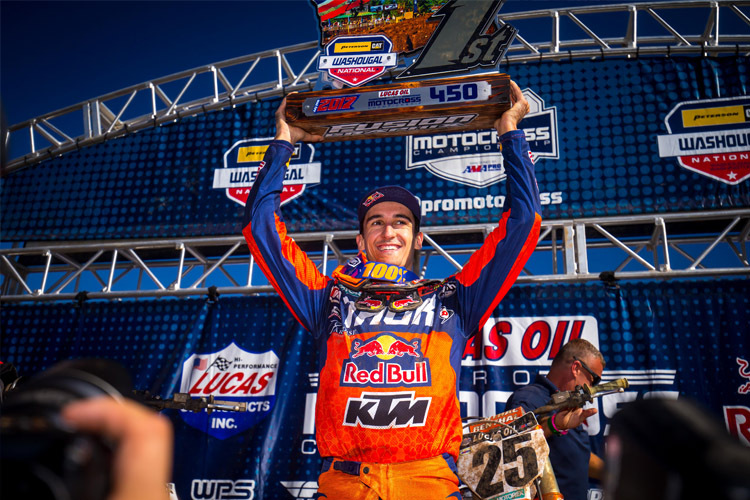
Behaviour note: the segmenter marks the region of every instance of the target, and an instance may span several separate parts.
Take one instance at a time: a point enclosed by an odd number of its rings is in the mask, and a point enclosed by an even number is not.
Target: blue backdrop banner
[[[609,59],[516,65],[500,68],[522,85],[532,110],[523,123],[536,163],[544,218],[551,219],[722,209],[750,206],[750,132],[747,58],[663,58]],[[197,236],[239,234],[243,206],[265,148],[274,133],[273,115],[278,99],[210,113],[118,138],[14,172],[1,180],[0,209],[3,215],[2,241],[32,241]],[[400,184],[422,198],[423,226],[495,222],[503,198],[505,176],[492,129],[467,133],[391,138],[298,146],[288,171],[283,198],[288,229],[293,232],[356,229],[354,205],[362,194],[377,185]]]
[[[217,300],[180,299],[64,304],[9,304],[0,309],[2,361],[12,362],[25,377],[46,369],[65,358],[96,357],[117,360],[131,371],[135,388],[167,397],[176,392],[248,403],[247,413],[165,410],[176,430],[174,479],[180,500],[313,498],[321,460],[316,449],[314,413],[318,375],[316,346],[311,336],[295,322],[278,297],[224,297]],[[745,443],[750,444],[750,374],[749,370],[750,281],[726,280],[640,283],[559,285],[518,285],[512,288],[480,333],[465,346],[460,377],[460,395],[463,415],[491,415],[501,412],[510,393],[533,379],[537,372],[545,372],[562,344],[580,336],[599,346],[607,362],[602,379],[628,378],[631,389],[594,400],[599,413],[587,421],[594,448],[601,451],[610,418],[627,402],[644,397],[693,398],[706,407]]]

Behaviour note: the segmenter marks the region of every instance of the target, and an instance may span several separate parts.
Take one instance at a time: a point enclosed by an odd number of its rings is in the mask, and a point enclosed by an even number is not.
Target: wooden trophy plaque
[[[506,74],[491,73],[441,79],[403,82],[367,87],[297,93],[287,96],[286,119],[289,124],[303,129],[310,133],[323,136],[325,142],[366,139],[397,136],[429,134],[493,128],[495,120],[511,107],[510,96],[510,77]]]

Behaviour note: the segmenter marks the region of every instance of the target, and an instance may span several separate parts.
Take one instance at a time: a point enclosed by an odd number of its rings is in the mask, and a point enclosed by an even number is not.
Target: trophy
[[[365,139],[409,135],[420,135],[492,128],[496,119],[511,107],[510,96],[510,78],[507,74],[487,73],[439,79],[401,82],[390,84],[353,88],[326,90],[292,94],[287,97],[286,119],[289,124],[299,127],[312,134],[321,135],[324,142]]]

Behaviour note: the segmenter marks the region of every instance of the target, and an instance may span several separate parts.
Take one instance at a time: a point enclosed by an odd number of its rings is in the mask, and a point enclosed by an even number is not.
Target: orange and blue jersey
[[[317,444],[321,456],[360,462],[393,463],[450,455],[456,460],[462,435],[458,389],[461,358],[468,338],[480,329],[516,279],[536,246],[541,222],[538,190],[526,140],[521,131],[512,131],[501,136],[507,179],[507,194],[504,208],[498,225],[461,271],[437,283],[426,283],[419,291],[423,303],[412,311],[392,312],[386,308],[376,312],[358,310],[355,305],[360,293],[344,285],[339,268],[331,278],[324,275],[288,235],[280,209],[280,201],[286,164],[292,152],[292,145],[284,141],[273,141],[265,154],[263,165],[247,199],[243,234],[256,261],[294,316],[316,338],[320,352],[320,373],[316,415]]]

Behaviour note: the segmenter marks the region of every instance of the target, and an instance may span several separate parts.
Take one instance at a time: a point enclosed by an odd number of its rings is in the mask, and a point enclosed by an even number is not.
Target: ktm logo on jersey
[[[421,339],[408,340],[397,336],[390,331],[363,342],[357,338],[352,342],[349,360],[344,361],[341,372],[340,385],[347,387],[422,387],[431,385],[430,359],[426,359],[421,351]]]
[[[365,393],[358,398],[349,398],[347,406],[343,425],[350,426],[377,429],[416,427],[425,425],[432,397],[416,397],[414,392]]]

